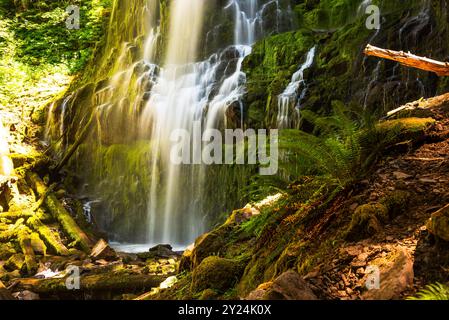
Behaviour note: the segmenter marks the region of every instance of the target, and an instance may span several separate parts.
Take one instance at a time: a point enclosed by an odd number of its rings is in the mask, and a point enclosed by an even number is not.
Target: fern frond
[[[424,289],[417,293],[416,297],[410,297],[406,299],[408,300],[449,300],[449,286],[441,284],[442,283],[437,283],[426,286],[426,289]]]

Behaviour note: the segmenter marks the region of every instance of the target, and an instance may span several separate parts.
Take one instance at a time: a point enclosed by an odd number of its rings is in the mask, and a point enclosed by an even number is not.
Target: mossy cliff
[[[344,101],[347,105],[362,106],[374,114],[380,114],[405,101],[410,101],[444,92],[448,87],[446,78],[439,78],[430,73],[402,67],[396,63],[372,58],[364,58],[363,50],[367,43],[390,49],[408,51],[419,55],[445,61],[449,53],[445,1],[372,1],[380,7],[381,19],[381,28],[370,30],[366,27],[366,21],[369,16],[359,7],[360,1],[295,1],[294,9],[297,15],[299,28],[297,31],[285,33],[266,38],[256,44],[252,53],[244,63],[244,69],[248,77],[246,104],[248,111],[248,122],[254,126],[275,126],[278,107],[277,97],[285,89],[293,74],[304,61],[306,52],[313,46],[317,45],[317,53],[313,66],[304,73],[308,89],[306,96],[301,102],[301,107],[327,114],[331,109],[331,101],[336,100]]]

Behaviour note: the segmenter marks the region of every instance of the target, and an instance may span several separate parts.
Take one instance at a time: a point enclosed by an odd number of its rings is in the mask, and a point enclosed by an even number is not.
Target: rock
[[[116,253],[109,245],[105,240],[102,239],[101,238],[93,248],[91,252],[90,257],[94,259],[99,260],[104,259],[102,260],[112,261],[117,259],[118,257]]]
[[[302,279],[297,272],[292,270],[285,272],[275,279],[274,281],[262,284],[255,290],[250,293],[245,299],[248,300],[317,300],[317,298],[305,280]]]
[[[388,208],[383,204],[375,202],[367,204],[358,207],[352,216],[352,220],[346,232],[345,237],[350,240],[356,240],[361,239],[365,237],[371,236],[378,232],[382,230],[382,224],[388,221],[389,217],[388,212]]]
[[[159,288],[162,289],[170,288],[171,287],[178,282],[178,280],[176,276],[172,276],[170,277],[169,277],[164,281],[160,284]]]
[[[412,176],[408,174],[398,171],[394,171],[396,172],[393,172],[394,177],[399,180],[403,180],[407,179],[412,178]]]
[[[232,287],[240,277],[243,271],[243,267],[233,260],[222,258],[215,256],[211,256],[204,259],[192,272],[192,277],[191,290],[194,292],[201,292],[206,289],[214,289],[223,292]]]
[[[200,297],[199,300],[216,300],[219,295],[215,290],[209,289],[207,289],[202,292]]]
[[[370,266],[379,268],[380,276],[379,289],[375,288],[367,291],[362,295],[362,299],[367,300],[385,300],[400,299],[402,293],[413,285],[414,274],[413,267],[413,259],[410,253],[402,247],[395,248],[385,256],[371,261]]]
[[[449,241],[449,204],[437,211],[432,214],[426,225],[428,231],[437,237],[446,241]]]
[[[178,273],[180,273],[184,271],[190,271],[192,268],[192,250],[188,250],[188,249],[184,251],[180,259],[180,261],[178,267]]]
[[[420,178],[419,181],[423,183],[426,183],[433,184],[437,183],[437,181],[433,179],[427,178]]]
[[[13,293],[13,297],[19,300],[40,300],[40,296],[37,294],[33,292],[28,290],[24,290],[24,291]]]
[[[167,258],[177,257],[178,255],[176,252],[172,251],[172,247],[169,245],[161,245],[163,244],[150,248],[148,252],[138,253],[137,255],[140,259],[144,260],[158,258],[162,258],[169,259]]]

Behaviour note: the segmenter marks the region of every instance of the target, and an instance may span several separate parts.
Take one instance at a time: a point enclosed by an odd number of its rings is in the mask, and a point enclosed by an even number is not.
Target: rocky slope
[[[233,298],[266,299],[270,298],[303,299],[400,299],[411,295],[429,283],[447,281],[448,247],[444,240],[447,235],[447,214],[449,170],[447,164],[447,151],[449,144],[449,94],[411,103],[393,118],[380,124],[386,131],[400,125],[403,136],[387,148],[386,154],[365,179],[353,184],[327,202],[328,192],[313,178],[305,178],[290,186],[290,190],[259,204],[253,204],[234,212],[225,224],[198,239],[193,249],[184,253],[180,266],[181,281],[172,288],[160,294],[160,298]],[[380,274],[380,287],[367,289],[367,283],[374,271]]]

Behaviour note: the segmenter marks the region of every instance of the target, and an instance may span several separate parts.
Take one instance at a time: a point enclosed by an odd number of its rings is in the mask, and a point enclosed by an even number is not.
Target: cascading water
[[[154,142],[151,159],[152,177],[149,205],[148,227],[148,243],[171,242],[177,244],[189,244],[200,234],[205,231],[206,225],[204,218],[208,213],[208,208],[204,207],[201,197],[206,197],[205,182],[208,168],[200,164],[201,150],[195,149],[192,140],[201,140],[203,129],[228,127],[226,113],[235,105],[239,106],[236,111],[240,115],[236,125],[243,126],[243,111],[241,99],[244,93],[245,75],[242,71],[242,61],[251,51],[251,45],[263,31],[263,16],[269,5],[276,5],[276,12],[280,13],[278,1],[266,1],[260,7],[258,0],[242,1],[231,0],[224,10],[234,10],[235,21],[234,44],[220,50],[204,61],[196,62],[195,50],[200,32],[202,11],[204,7],[204,0],[196,0],[190,3],[175,1],[173,5],[167,58],[157,83],[152,90],[152,95],[143,112],[141,127],[143,134],[152,126],[151,138]],[[177,129],[182,129],[189,133],[190,139],[181,149],[192,151],[191,162],[194,166],[181,166],[170,162],[170,152],[174,145],[169,136]],[[219,188],[215,188],[211,191],[220,192]],[[195,127],[200,123],[203,128]],[[161,191],[161,180],[164,187]]]
[[[304,75],[305,70],[306,70],[312,66],[315,57],[316,51],[316,47],[312,47],[307,54],[305,62],[301,65],[298,71],[293,74],[291,81],[286,88],[283,93],[278,96],[278,107],[277,126],[279,129],[288,128],[292,127],[292,123],[299,123],[298,119],[293,119],[289,116],[291,108],[294,107],[297,118],[299,118],[300,103],[304,98],[307,91],[307,87],[305,82]],[[302,85],[301,93],[298,91]]]
[[[243,127],[244,111],[242,100],[245,90],[246,77],[242,69],[243,59],[251,53],[251,45],[266,34],[289,30],[293,21],[288,1],[266,0],[231,0],[218,12],[227,19],[223,25],[228,26],[230,21],[234,27],[232,37],[226,41],[211,41],[222,20],[206,23],[206,16],[217,11],[212,6],[222,2],[206,0],[170,0],[168,29],[162,22],[163,14],[158,0],[147,0],[144,10],[144,19],[134,23],[145,23],[145,28],[137,28],[137,38],[125,41],[115,61],[111,78],[96,85],[93,102],[96,118],[96,131],[77,162],[85,176],[85,193],[102,200],[91,202],[86,208],[115,241],[147,244],[170,243],[177,247],[188,245],[209,227],[214,217],[233,208],[239,195],[230,193],[229,186],[235,194],[244,183],[245,169],[201,165],[201,150],[196,150],[194,141],[201,143],[202,132],[208,128]],[[171,162],[170,155],[174,145],[170,135],[178,129],[184,130],[190,137],[183,147],[191,150],[191,164],[178,165]],[[64,113],[71,113],[71,101],[66,101],[67,109]],[[68,100],[84,95],[80,92]]]

